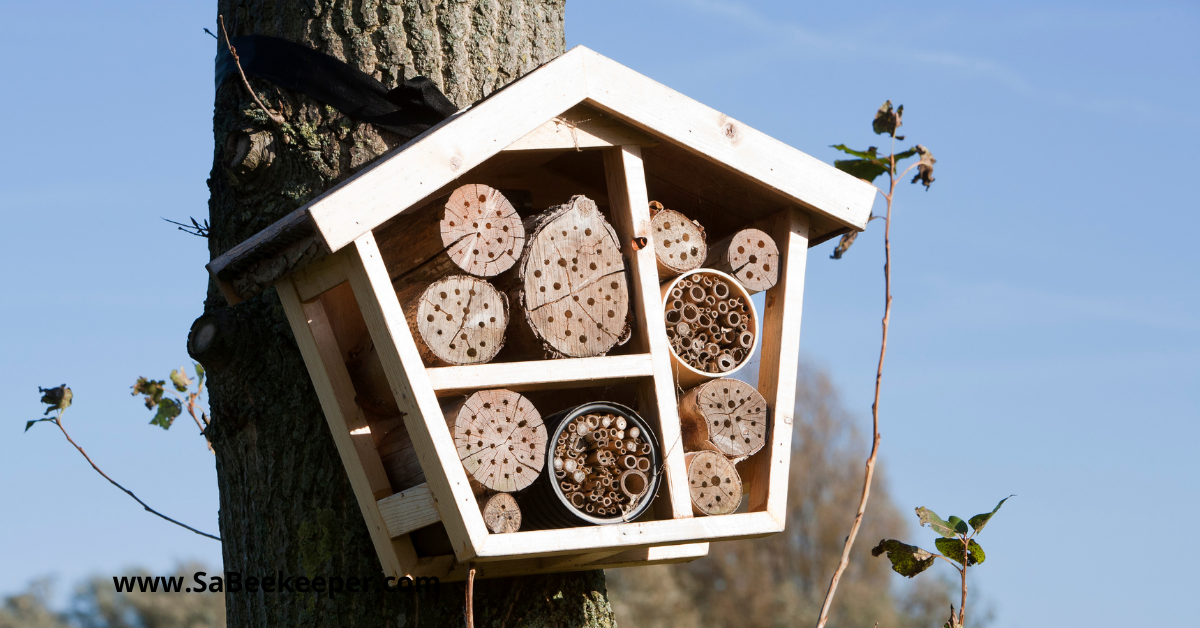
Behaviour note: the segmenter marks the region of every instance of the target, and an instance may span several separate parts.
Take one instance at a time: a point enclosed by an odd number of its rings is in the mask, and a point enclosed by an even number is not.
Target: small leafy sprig
[[[47,405],[44,416],[54,412],[54,416],[26,421],[25,433],[34,425],[41,422],[51,422],[59,429],[69,443],[74,446],[96,472],[113,485],[127,494],[147,511],[165,520],[180,526],[199,535],[221,541],[220,537],[206,533],[166,516],[150,507],[135,494],[114,480],[100,469],[81,446],[74,441],[66,430],[62,419],[66,409],[71,406],[73,399],[73,394],[70,388],[65,383],[57,387],[48,389],[39,387],[39,391],[42,395],[41,402]],[[161,400],[161,390],[159,396]]]
[[[932,553],[921,548],[892,539],[882,540],[872,551],[872,555],[877,557],[885,553],[891,562],[893,570],[905,577],[912,578],[928,569],[939,557],[960,572],[961,584],[961,599],[957,617],[952,604],[950,620],[942,628],[960,628],[965,625],[965,610],[968,590],[966,576],[968,567],[983,563],[986,559],[985,550],[974,540],[1010,496],[1000,501],[992,511],[976,515],[965,521],[955,515],[944,520],[931,510],[924,507],[915,508],[921,526],[928,526],[941,537],[935,540],[935,546],[940,553]]]
[[[139,377],[132,388],[132,396],[143,395],[145,404],[148,410],[157,410],[150,423],[166,430],[172,426],[175,419],[185,410],[189,413],[206,439],[210,452],[212,447],[208,439],[206,431],[210,423],[207,413],[201,405],[201,398],[204,392],[205,374],[204,368],[198,363],[194,365],[195,378],[190,378],[184,366],[171,371],[169,377],[173,391],[168,390],[166,380],[155,380]],[[171,397],[163,396],[170,391]]]

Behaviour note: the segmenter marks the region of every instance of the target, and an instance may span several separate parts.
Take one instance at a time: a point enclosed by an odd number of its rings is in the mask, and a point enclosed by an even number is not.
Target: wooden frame
[[[275,282],[386,575],[462,579],[471,563],[483,577],[688,561],[706,555],[709,541],[759,537],[784,529],[806,254],[813,237],[826,237],[831,229],[862,229],[869,215],[874,188],[586,49],[576,48],[480,103],[461,112],[325,194],[208,266],[229,296],[230,284],[220,274],[304,237],[318,237],[329,253]],[[398,214],[420,205],[471,170],[497,155],[573,150],[601,150],[608,215],[619,237],[630,276],[633,340],[625,355],[545,361],[425,368],[395,292],[373,231]],[[745,513],[694,518],[689,495],[677,403],[680,386],[672,372],[650,222],[642,149],[664,141],[721,166],[727,176],[744,179],[780,197],[783,209],[754,225],[773,235],[780,252],[780,280],[766,293],[760,326],[761,352],[758,388],[768,402],[772,418],[766,447],[739,466],[748,494]],[[617,384],[632,385],[640,408],[662,442],[665,475],[651,520],[602,526],[489,534],[446,425],[438,398],[497,386],[519,391]],[[364,419],[322,294],[347,283],[378,355],[427,483],[394,493]],[[419,558],[409,533],[438,522],[444,527],[454,554]],[[598,109],[610,115],[599,121],[585,114]]]

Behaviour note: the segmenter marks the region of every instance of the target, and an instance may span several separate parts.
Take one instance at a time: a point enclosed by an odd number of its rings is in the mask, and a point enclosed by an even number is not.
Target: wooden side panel
[[[335,252],[402,211],[414,206],[446,184],[584,99],[586,94],[581,51],[573,51],[534,71],[477,105],[462,111],[308,204],[306,208],[321,236],[331,252]]]
[[[765,230],[775,239],[782,261],[779,283],[766,292],[760,362],[758,389],[767,401],[772,412],[770,437],[764,449],[739,466],[744,480],[749,486],[749,511],[766,510],[782,524],[785,520],[787,491],[795,401],[795,384],[797,376],[808,230],[807,220],[796,209],[779,213]]]
[[[665,325],[643,167],[640,146],[623,146],[605,151],[605,168],[612,219],[633,275],[631,308],[635,315],[636,328],[634,334],[635,350],[650,352],[654,377],[639,390],[642,407],[655,408],[664,453],[665,479],[670,508],[659,514],[664,518],[684,518],[692,516],[686,474],[669,347],[665,334]],[[634,251],[634,238],[645,238],[646,245]]]
[[[292,274],[292,280],[301,302],[307,303],[317,298],[323,293],[333,288],[346,280],[343,257],[338,254],[332,254],[311,263]]]
[[[369,232],[358,238],[347,252],[347,275],[399,408],[404,414],[404,422],[458,560],[463,562],[474,558],[488,534],[434,392],[388,275],[373,234]]]
[[[411,562],[403,564],[397,550],[405,548],[394,546],[376,502],[376,491],[390,491],[379,458],[367,435],[368,451],[350,435],[355,414],[349,410],[349,405],[354,405],[353,389],[319,301],[307,307],[302,304],[290,279],[286,278],[275,284],[276,288],[317,393],[335,443],[386,575],[398,577],[405,575],[412,566]],[[407,559],[416,559],[413,552]],[[349,397],[344,394],[349,385]],[[377,471],[367,472],[368,467]]]
[[[434,497],[427,484],[422,484],[379,500],[378,506],[386,524],[389,534],[394,538],[440,521],[441,517],[436,508]]]
[[[656,82],[592,51],[584,49],[582,54],[587,74],[587,102],[650,132],[665,138],[734,172],[748,177],[843,224],[860,230],[865,228],[876,192],[873,186]]]

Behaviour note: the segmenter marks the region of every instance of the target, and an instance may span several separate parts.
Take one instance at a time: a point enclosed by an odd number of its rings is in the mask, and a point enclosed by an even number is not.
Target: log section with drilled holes
[[[547,433],[540,414],[529,400],[517,393],[502,389],[494,389],[476,392],[463,400],[451,405],[446,412],[447,423],[450,427],[458,454],[468,474],[485,487],[494,491],[507,492],[522,490],[533,482],[544,467]]]
[[[414,285],[397,294],[423,361],[428,366],[451,366],[486,363],[494,357],[503,345],[509,314],[508,297],[485,280],[465,275],[453,275],[434,282],[425,287]]]
[[[719,515],[732,513],[739,507],[743,493],[741,480],[733,463],[717,452],[707,450],[684,454],[691,499],[694,513],[698,515]]]
[[[659,202],[651,201],[650,208],[652,217],[651,226],[660,281],[700,267],[706,258],[707,252],[704,230],[699,224],[686,218],[683,214],[663,207]]]
[[[685,449],[691,451],[712,449],[736,460],[755,454],[764,446],[767,432],[767,402],[757,390],[745,382],[727,378],[721,378],[696,386],[684,394],[679,403],[682,433]]]
[[[731,375],[748,362],[754,347],[757,330],[756,316],[748,293],[737,280],[724,273],[704,269],[689,272],[662,286],[666,332],[672,350],[673,364],[680,385],[687,387],[715,377]]]
[[[628,339],[630,330],[627,320],[630,302],[620,244],[614,231],[591,199],[576,195],[565,204],[552,208],[530,220],[529,241],[520,261],[517,282],[518,300],[525,314],[525,321],[514,325],[508,340],[518,354],[557,357],[589,357],[603,355],[614,346]]]
[[[504,533],[517,532],[521,525],[521,512],[515,498],[509,493],[500,492],[485,498],[480,496],[480,507],[486,526],[491,533]]]
[[[390,276],[400,288],[409,283],[427,284],[449,274],[463,272],[480,277],[492,277],[507,270],[515,264],[525,244],[524,226],[512,205],[499,191],[482,184],[468,184],[408,215],[402,215],[379,231],[379,244]]]
[[[743,229],[709,247],[705,266],[733,275],[752,294],[770,289],[777,283],[779,275],[779,252],[776,244],[772,238],[762,231],[755,229]]]

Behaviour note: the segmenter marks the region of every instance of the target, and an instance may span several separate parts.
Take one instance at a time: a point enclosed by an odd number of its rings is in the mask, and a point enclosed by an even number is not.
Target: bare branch
[[[60,410],[53,422],[57,425],[71,445],[75,447],[96,472],[115,486],[127,494],[141,505],[147,511],[161,518],[202,536],[221,541],[220,537],[205,533],[164,515],[150,507],[133,493],[107,475],[97,466],[83,449],[67,433],[61,421],[62,411]]]
[[[228,49],[234,60],[243,84],[248,93],[274,124],[278,127],[282,127],[285,122],[284,118],[268,109],[261,101],[248,82],[248,80],[240,64],[240,60],[235,48],[232,44],[226,31],[223,19],[223,15],[219,15],[219,21]]]

